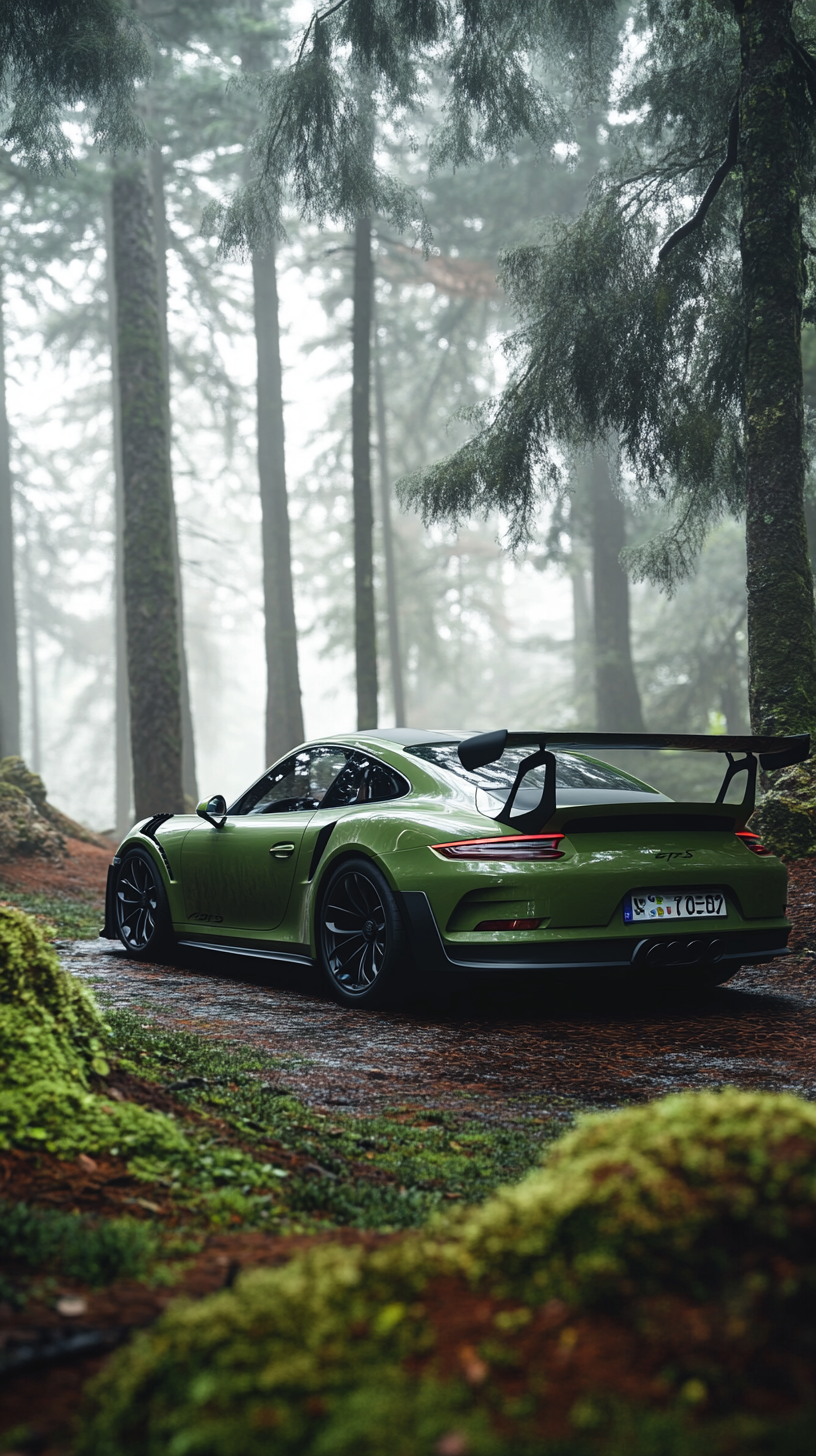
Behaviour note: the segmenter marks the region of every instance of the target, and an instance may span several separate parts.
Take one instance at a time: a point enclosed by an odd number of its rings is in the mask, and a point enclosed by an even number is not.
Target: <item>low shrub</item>
[[[81,1281],[92,1286],[101,1286],[116,1278],[137,1277],[145,1273],[159,1246],[157,1234],[145,1223],[132,1219],[92,1220],[79,1214],[52,1210],[33,1209],[22,1203],[14,1204],[0,1201],[0,1259],[12,1262],[16,1268],[42,1270],[52,1268],[64,1277]]]
[[[741,1384],[730,1374],[707,1419],[707,1383],[695,1373],[672,1391],[671,1374],[642,1410],[628,1409],[602,1386],[574,1404],[572,1435],[542,1436],[552,1371],[536,1367],[529,1331],[551,1313],[572,1309],[583,1319],[613,1318],[630,1330],[641,1329],[645,1301],[694,1296],[722,1305],[722,1341],[707,1350],[706,1380],[716,1387],[718,1366],[756,1315],[749,1357],[790,1340],[816,1284],[816,1109],[792,1097],[730,1091],[679,1095],[654,1104],[587,1119],[554,1146],[546,1166],[478,1207],[376,1249],[318,1247],[280,1269],[252,1271],[232,1288],[196,1303],[180,1303],[115,1357],[96,1383],[78,1447],[83,1456],[322,1456],[430,1456],[447,1451],[472,1456],[578,1456],[596,1450],[608,1456],[702,1456],[703,1452],[807,1450],[800,1422],[784,1447],[781,1425],[739,1411]],[[491,1312],[497,1299],[512,1299],[515,1307],[495,1313],[491,1345],[478,1325],[458,1331],[461,1370],[452,1372],[441,1357],[440,1312],[475,1304]],[[511,1384],[491,1377],[491,1366],[512,1371]],[[578,1335],[567,1327],[565,1351]]]

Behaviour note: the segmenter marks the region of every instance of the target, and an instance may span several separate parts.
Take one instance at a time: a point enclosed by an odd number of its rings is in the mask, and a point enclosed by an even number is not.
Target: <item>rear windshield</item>
[[[472,771],[465,770],[458,756],[456,743],[410,746],[406,752],[432,763],[471,785],[481,787],[487,791],[508,793],[514,782],[519,764],[535,750],[534,745],[527,748],[507,748],[497,762]],[[558,752],[556,756],[556,787],[612,790],[658,794],[658,790],[619,769],[599,760],[582,755]],[[530,770],[524,780],[525,788],[544,788],[545,765]]]

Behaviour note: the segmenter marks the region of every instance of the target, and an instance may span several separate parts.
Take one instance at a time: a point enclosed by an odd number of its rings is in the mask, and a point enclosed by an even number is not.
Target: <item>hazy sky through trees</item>
[[[97,829],[114,820],[113,469],[109,354],[104,339],[105,256],[102,211],[87,188],[87,227],[66,229],[63,251],[48,260],[30,242],[50,226],[44,204],[21,216],[19,195],[7,194],[0,207],[3,235],[30,231],[29,243],[6,250],[5,295],[7,394],[15,470],[22,753],[44,776],[52,802]],[[208,177],[211,158],[204,152],[189,162],[167,158],[167,217],[185,256],[168,252],[173,474],[181,547],[185,619],[200,793],[234,795],[264,768],[265,677],[259,495],[255,453],[255,347],[249,263],[215,260],[215,243],[198,234],[201,204],[223,193],[231,159],[219,156],[219,180]],[[572,583],[549,534],[551,507],[543,504],[533,547],[514,561],[497,544],[501,521],[471,522],[457,534],[401,513],[393,507],[409,724],[458,728],[575,724]],[[301,682],[306,736],[353,729],[356,721],[353,637],[350,428],[352,239],[300,224],[279,253],[286,444]],[[497,389],[506,378],[499,342],[513,320],[499,298],[486,305],[482,324],[456,334],[461,309],[449,277],[415,259],[415,270],[394,262],[393,226],[383,225],[383,256],[375,255],[391,468],[394,475],[430,462],[462,440],[466,425],[445,427],[456,404]],[[647,728],[698,731],[747,728],[743,527],[729,521],[714,533],[695,578],[671,602],[646,585],[632,590],[632,647]],[[474,170],[455,182],[470,193],[468,226],[440,237],[447,260],[469,268],[469,286],[491,290],[496,257],[480,244],[488,197],[513,197],[507,173],[493,195]],[[374,492],[381,725],[392,723],[378,493]],[[563,205],[563,148],[558,161],[537,163],[541,209]],[[660,523],[629,515],[629,542],[644,540]],[[422,379],[433,381],[419,428],[410,410]],[[436,209],[463,208],[459,193],[437,183]],[[510,243],[528,223],[500,201]],[[299,0],[290,10],[296,28],[308,19],[312,6]],[[195,280],[206,279],[220,311],[217,319]],[[422,180],[421,163],[402,155],[415,183]],[[187,67],[205,70],[209,59],[201,47]],[[239,171],[241,135],[236,130],[234,170]],[[457,401],[458,377],[467,375],[465,394]],[[98,165],[100,198],[108,163]],[[98,313],[97,335],[86,325]]]

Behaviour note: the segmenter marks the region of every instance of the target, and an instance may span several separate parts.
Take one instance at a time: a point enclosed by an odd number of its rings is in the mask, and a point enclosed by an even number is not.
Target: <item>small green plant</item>
[[[53,1270],[64,1277],[77,1280],[92,1286],[102,1286],[117,1278],[138,1278],[146,1273],[160,1246],[159,1235],[148,1225],[132,1218],[94,1220],[79,1214],[30,1208],[25,1203],[12,1204],[0,1201],[0,1259],[10,1262],[16,1269]]]

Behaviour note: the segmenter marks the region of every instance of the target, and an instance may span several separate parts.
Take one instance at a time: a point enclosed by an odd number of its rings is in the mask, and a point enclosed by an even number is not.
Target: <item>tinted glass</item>
[[[400,774],[381,762],[359,753],[354,753],[338,777],[326,797],[323,807],[337,807],[345,805],[380,802],[400,797],[410,791],[410,785]]]
[[[466,771],[460,762],[455,744],[411,746],[406,751],[444,769],[473,786],[478,786],[488,791],[502,791],[506,794],[514,783],[519,764],[534,751],[534,747],[506,749],[499,761],[473,771]],[[649,785],[606,763],[585,756],[558,752],[556,756],[556,786],[568,788],[604,789],[656,793]],[[544,787],[545,766],[541,765],[528,773],[524,780],[525,787]]]
[[[351,755],[350,750],[334,746],[325,746],[302,751],[281,763],[248,791],[230,812],[237,814],[256,814],[318,809],[337,778],[344,769]]]

